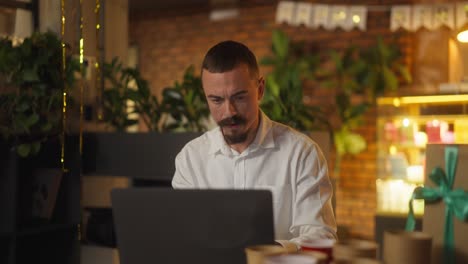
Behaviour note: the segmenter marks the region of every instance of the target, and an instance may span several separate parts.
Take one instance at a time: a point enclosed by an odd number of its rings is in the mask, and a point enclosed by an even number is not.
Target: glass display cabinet
[[[468,94],[450,95],[412,96],[402,97],[382,97],[377,100],[378,109],[377,128],[377,177],[376,181],[377,203],[377,216],[406,216],[408,212],[408,202],[415,187],[423,184],[427,174],[424,170],[426,144],[449,143],[468,143]],[[415,201],[415,215],[422,215],[424,208],[423,201]]]

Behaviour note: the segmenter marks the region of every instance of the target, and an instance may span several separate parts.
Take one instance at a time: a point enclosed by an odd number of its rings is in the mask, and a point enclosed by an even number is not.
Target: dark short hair
[[[251,78],[258,78],[259,70],[256,58],[252,51],[248,47],[241,43],[229,40],[228,41],[224,41],[217,44],[208,50],[207,54],[206,54],[202,64],[202,71],[204,69],[212,73],[221,73],[226,72],[232,70],[240,64],[244,64],[248,66],[249,71]]]

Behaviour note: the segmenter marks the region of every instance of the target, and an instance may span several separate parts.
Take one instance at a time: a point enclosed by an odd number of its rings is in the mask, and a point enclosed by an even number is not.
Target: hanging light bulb
[[[468,29],[466,29],[462,31],[457,34],[457,40],[460,42],[464,43],[468,43]]]

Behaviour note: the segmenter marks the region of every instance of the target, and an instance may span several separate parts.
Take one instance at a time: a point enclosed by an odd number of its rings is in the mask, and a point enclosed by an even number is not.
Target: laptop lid
[[[274,237],[272,195],[270,191],[264,190],[175,190],[167,188],[129,188],[127,189],[115,189],[111,192],[113,215],[115,224],[118,250],[122,264],[167,263],[247,263],[244,251],[245,246],[263,244],[274,244]]]

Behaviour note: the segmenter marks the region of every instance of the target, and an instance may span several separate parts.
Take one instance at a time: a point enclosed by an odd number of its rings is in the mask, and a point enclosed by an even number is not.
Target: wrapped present
[[[401,264],[405,263],[410,264],[430,264],[431,255],[427,253],[431,250],[432,237],[430,235],[420,232],[406,232],[399,230],[388,230],[384,232],[383,255],[383,260],[385,264]]]
[[[426,150],[426,172],[430,172],[429,177],[426,176],[425,187],[419,187],[415,189],[412,199],[424,199],[425,203],[425,209],[423,220],[423,232],[433,235],[432,263],[445,263],[449,264],[460,263],[468,263],[468,191],[468,162],[468,145],[455,145],[429,144]],[[410,208],[406,229],[409,230],[414,230],[414,218],[412,206],[412,201],[409,202]]]

